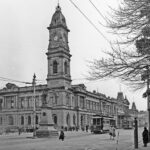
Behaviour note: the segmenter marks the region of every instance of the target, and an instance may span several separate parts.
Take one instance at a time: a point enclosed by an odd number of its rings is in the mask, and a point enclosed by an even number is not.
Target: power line
[[[91,4],[96,10],[103,19],[107,22],[107,20],[106,19],[96,6],[95,7],[94,3],[90,0],[89,1]]]
[[[95,80],[93,80],[86,82],[81,82],[84,84],[89,84],[95,82],[97,82],[99,79]],[[87,80],[87,78],[74,78],[70,80],[75,81],[76,81],[79,80],[77,81],[82,80]],[[37,81],[42,82],[44,83],[45,81],[46,80],[38,79],[37,80]]]
[[[108,22],[104,16],[100,11],[94,4],[91,0],[88,1],[91,3],[91,4],[96,10],[99,14],[106,22],[107,24]],[[99,20],[98,22],[99,24],[103,26],[104,26]],[[118,34],[118,36],[122,41],[122,39]]]
[[[111,46],[111,43],[104,35],[96,26],[85,14],[80,10],[82,9],[78,9],[80,8],[71,0],[69,0],[74,6],[84,17],[84,19],[85,17],[87,21],[88,19],[88,21],[98,32]]]
[[[0,80],[5,81],[15,82],[27,84],[33,84],[30,82],[21,81],[17,80],[8,78],[2,77],[0,77]]]

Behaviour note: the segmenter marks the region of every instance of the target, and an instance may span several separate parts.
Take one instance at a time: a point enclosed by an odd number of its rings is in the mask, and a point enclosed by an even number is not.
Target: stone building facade
[[[93,116],[97,115],[102,118],[104,123],[106,119],[109,120],[110,124],[118,126],[123,128],[123,120],[124,118],[128,119],[128,115],[129,105],[129,101],[123,97],[123,93],[119,92],[117,98],[110,98],[105,95],[100,93],[87,91],[84,84],[72,85],[71,84],[70,66],[71,56],[69,47],[68,42],[68,34],[70,30],[68,29],[65,18],[62,13],[59,5],[58,5],[54,14],[53,14],[51,22],[48,28],[49,34],[49,42],[47,56],[48,65],[47,84],[45,85],[36,85],[35,88],[36,112],[36,116],[35,120],[37,127],[39,123],[41,115],[42,105],[46,101],[48,107],[47,110],[51,111],[54,123],[55,128],[63,128],[67,129],[74,128],[85,129],[86,125],[90,127],[93,123]],[[34,103],[33,98],[33,86],[19,87],[12,83],[8,83],[5,88],[0,90],[0,125],[3,130],[7,127],[19,127],[25,130],[32,129],[34,120],[33,113],[33,107]]]

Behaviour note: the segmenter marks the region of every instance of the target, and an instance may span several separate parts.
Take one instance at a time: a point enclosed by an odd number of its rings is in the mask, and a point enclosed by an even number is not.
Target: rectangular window
[[[96,109],[98,112],[99,108],[99,103],[96,102]]]
[[[39,107],[39,96],[36,96],[35,99],[36,107]]]
[[[24,98],[23,97],[20,99],[21,103],[21,108],[24,108]]]
[[[6,108],[14,108],[15,106],[15,97],[13,96],[6,96],[5,98],[6,104]]]
[[[66,94],[66,105],[69,106],[70,104],[70,95],[68,94]]]
[[[0,118],[0,125],[2,125],[2,115]]]
[[[80,108],[82,108],[83,110],[84,106],[84,97],[82,96],[80,96]]]
[[[54,97],[50,97],[50,101],[52,102],[53,106],[56,106],[56,102]]]
[[[40,97],[39,102],[39,107],[43,106],[42,105],[42,97]]]
[[[90,102],[90,108],[92,111],[93,108],[93,104],[91,100]]]
[[[0,111],[2,109],[3,99],[0,99]]]
[[[91,101],[87,100],[87,109],[90,109],[90,102]]]
[[[75,98],[76,97],[72,96],[72,106],[75,107],[76,106],[75,102]]]
[[[96,104],[97,103],[93,102],[93,110],[96,110]]]
[[[14,101],[15,100],[11,99],[11,108],[14,108]]]

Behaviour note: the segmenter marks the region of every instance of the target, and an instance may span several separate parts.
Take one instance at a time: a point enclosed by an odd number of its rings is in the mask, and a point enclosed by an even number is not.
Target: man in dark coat
[[[143,138],[144,147],[147,147],[148,139],[148,131],[146,127],[144,127],[144,130],[142,134]]]
[[[60,140],[64,141],[64,137],[65,137],[63,130],[61,130],[59,138]]]

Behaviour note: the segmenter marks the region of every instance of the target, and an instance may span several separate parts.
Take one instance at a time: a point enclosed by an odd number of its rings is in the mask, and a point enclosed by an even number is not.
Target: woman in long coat
[[[142,134],[143,138],[144,147],[147,147],[148,139],[148,131],[146,127],[144,127],[144,130]]]

